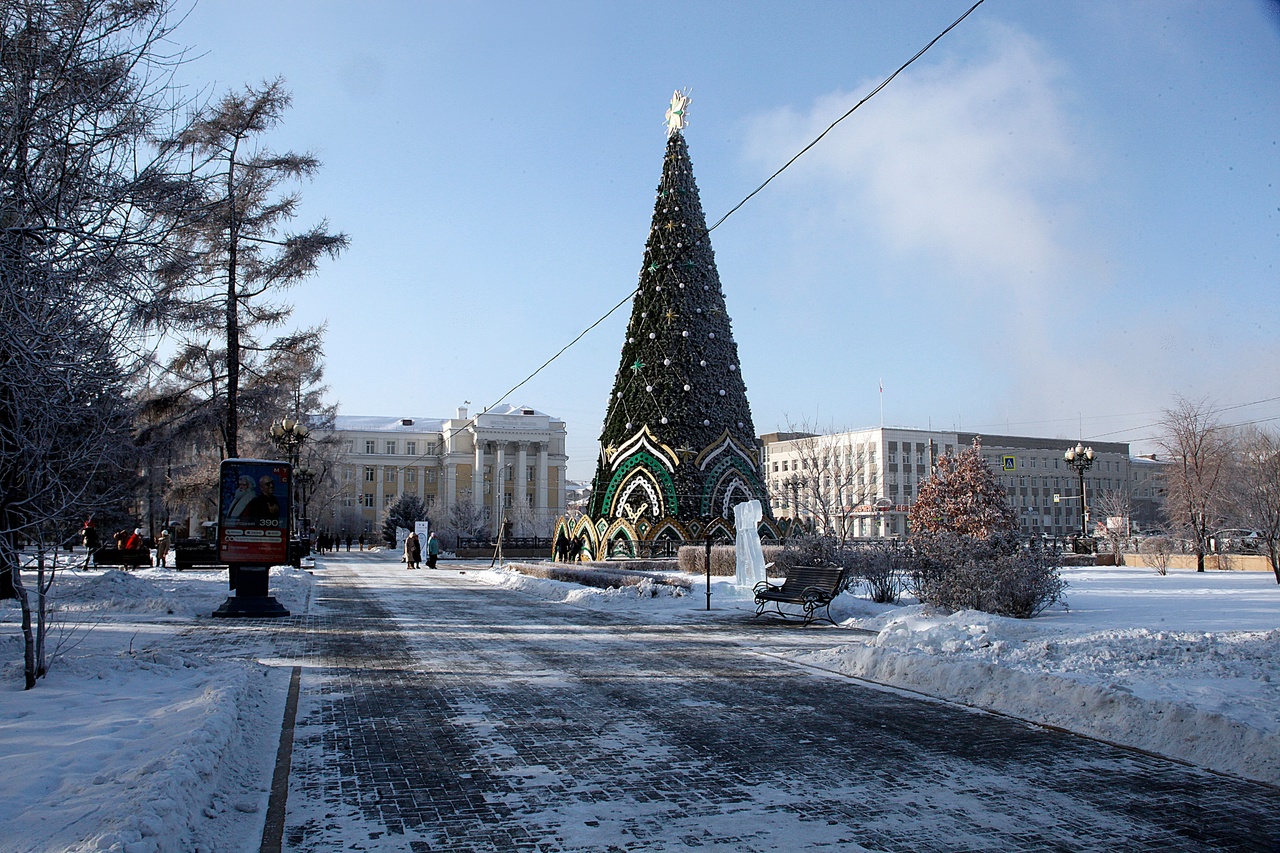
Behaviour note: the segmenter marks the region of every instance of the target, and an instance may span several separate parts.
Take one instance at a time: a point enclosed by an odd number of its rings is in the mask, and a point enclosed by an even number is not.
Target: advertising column
[[[222,462],[220,470],[218,550],[220,562],[228,564],[235,594],[212,614],[216,617],[265,617],[286,616],[290,613],[268,593],[270,566],[288,563],[290,534],[292,467],[287,462],[253,459],[227,459]]]

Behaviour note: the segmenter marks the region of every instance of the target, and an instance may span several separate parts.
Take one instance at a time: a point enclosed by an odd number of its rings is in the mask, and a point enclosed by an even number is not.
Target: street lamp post
[[[310,467],[304,465],[297,468],[294,475],[301,493],[301,517],[300,521],[301,531],[304,537],[309,537],[311,530],[311,526],[308,508],[309,496],[316,474]]]
[[[1091,468],[1094,460],[1094,450],[1090,447],[1086,447],[1079,443],[1073,448],[1068,448],[1064,454],[1064,458],[1068,465],[1077,471],[1080,482],[1081,516],[1081,535],[1087,540],[1088,536],[1087,527],[1087,510],[1084,473]]]
[[[273,423],[269,431],[269,437],[276,447],[288,455],[288,460],[296,473],[300,450],[309,435],[309,429],[300,421],[287,416],[279,421]],[[290,516],[296,532],[297,529],[297,477],[295,473],[291,483]]]

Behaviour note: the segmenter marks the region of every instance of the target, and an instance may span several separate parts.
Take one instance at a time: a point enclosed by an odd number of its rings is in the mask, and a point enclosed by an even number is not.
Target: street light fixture
[[[298,459],[301,448],[309,436],[309,429],[300,421],[286,416],[279,421],[273,423],[269,430],[269,438],[277,448],[288,455],[288,460],[295,471],[298,467]],[[291,487],[293,491],[290,502],[290,511],[295,531],[297,531],[297,477],[295,473]]]
[[[305,464],[295,469],[294,477],[301,492],[301,532],[305,538],[310,535],[310,519],[308,509],[308,501],[311,488],[317,473]]]
[[[1068,465],[1077,471],[1080,482],[1081,512],[1081,535],[1087,540],[1088,536],[1086,519],[1087,513],[1087,508],[1085,496],[1085,484],[1084,473],[1091,468],[1094,460],[1094,450],[1090,447],[1085,447],[1080,442],[1073,448],[1068,448],[1064,454],[1064,458]]]

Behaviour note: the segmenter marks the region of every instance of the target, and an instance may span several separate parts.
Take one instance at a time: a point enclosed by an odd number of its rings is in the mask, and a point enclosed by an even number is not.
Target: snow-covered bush
[[[906,583],[906,577],[916,562],[912,549],[894,545],[875,544],[856,551],[853,566],[855,576],[866,584],[872,601],[883,604],[896,602]]]
[[[1145,539],[1140,543],[1139,552],[1145,556],[1160,575],[1167,575],[1171,556],[1173,552],[1173,541],[1167,536],[1153,536]]]
[[[1037,546],[1023,547],[1011,534],[981,539],[948,533],[920,534],[913,538],[914,562],[910,575],[913,592],[921,602],[957,611],[971,609],[1017,618],[1028,618],[1036,615],[1063,597],[1067,585],[1061,578],[1057,561],[1052,554]]]
[[[867,584],[875,602],[884,603],[895,601],[902,588],[901,578],[908,552],[895,544],[857,544],[843,543],[832,537],[814,535],[797,537],[790,539],[777,558],[777,565],[783,570],[795,566],[840,566],[847,570],[839,592],[846,591],[860,582]]]

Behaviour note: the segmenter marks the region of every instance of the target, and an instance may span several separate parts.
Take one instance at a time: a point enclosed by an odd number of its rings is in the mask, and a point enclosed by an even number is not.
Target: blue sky
[[[1280,5],[1274,2],[1022,2],[991,0],[712,234],[757,431],[804,423],[831,430],[878,425],[882,379],[884,424],[1125,441],[1148,450],[1153,423],[1178,394],[1228,407],[1231,422],[1280,418],[1280,208]],[[626,305],[508,399],[505,392],[629,293],[636,283],[665,146],[664,109],[676,87],[693,95],[686,136],[708,220],[717,219],[970,6],[972,2],[321,2],[206,0],[192,10],[174,38],[193,52],[178,77],[195,95],[284,76],[295,104],[269,144],[317,153],[325,167],[303,190],[299,229],[325,217],[353,240],[349,252],[291,293],[298,324],[327,323],[328,382],[343,414],[446,416],[467,399],[475,409],[501,401],[533,406],[567,420],[571,478],[589,478],[629,309]]]

